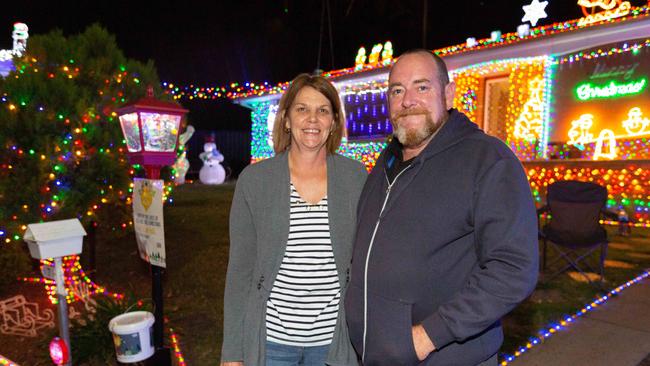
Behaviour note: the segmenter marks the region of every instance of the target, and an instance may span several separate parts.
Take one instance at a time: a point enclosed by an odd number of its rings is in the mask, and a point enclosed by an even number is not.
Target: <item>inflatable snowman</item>
[[[203,162],[203,167],[200,169],[199,176],[200,181],[204,184],[209,184],[214,185],[223,183],[225,179],[225,171],[222,165],[220,164],[224,159],[223,155],[218,151],[213,138],[209,138],[207,142],[204,145],[204,152],[198,155]]]
[[[185,132],[179,136],[179,151],[182,151],[173,166],[175,172],[174,175],[175,184],[180,185],[185,183],[185,178],[186,174],[190,167],[189,159],[187,159],[185,146],[187,142],[191,137],[195,131],[194,126],[188,125]]]

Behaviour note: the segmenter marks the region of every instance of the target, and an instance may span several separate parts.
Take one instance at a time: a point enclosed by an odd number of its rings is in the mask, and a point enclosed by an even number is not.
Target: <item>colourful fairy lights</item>
[[[524,167],[526,171],[533,195],[536,201],[540,206],[545,200],[547,186],[558,180],[578,180],[596,183],[608,188],[608,208],[618,211],[623,208],[628,214],[633,226],[650,228],[650,173],[649,164],[640,162],[636,164],[623,162],[594,162],[576,161],[569,163],[558,161],[549,161],[545,162],[524,162]]]
[[[192,84],[185,86],[179,86],[172,83],[162,82],[162,87],[164,91],[172,96],[176,100],[184,98],[190,100],[196,99],[213,100],[221,98],[227,98],[232,100],[256,96],[275,95],[283,93],[288,86],[289,82],[280,83],[276,85],[272,85],[267,82],[263,82],[259,84],[251,82],[247,82],[242,84],[236,83],[231,83],[225,86],[196,86]]]
[[[96,294],[100,294],[119,299],[125,298],[123,294],[109,292],[109,291],[93,282],[84,272],[80,263],[80,257],[77,255],[63,257],[63,270],[66,293],[66,299],[67,303],[72,303],[79,300],[84,301],[88,297]],[[38,277],[32,278],[22,278],[23,281],[34,283],[44,284],[50,301],[53,305],[58,302],[56,291],[56,282],[50,279]],[[50,260],[41,260],[41,271],[44,272],[44,267],[54,267],[54,261]]]
[[[140,83],[137,73],[130,73],[123,65],[112,75],[101,82],[96,94],[105,97],[105,104],[101,109],[93,106],[78,112],[60,110],[30,96],[15,96],[5,93],[0,96],[0,106],[5,105],[11,119],[19,113],[41,115],[51,122],[53,127],[61,130],[60,139],[52,145],[42,146],[22,146],[14,141],[11,137],[5,140],[3,159],[0,163],[0,177],[14,174],[18,166],[25,166],[25,163],[36,164],[45,171],[37,176],[41,183],[40,194],[41,202],[35,205],[24,202],[17,211],[8,213],[0,224],[0,243],[8,243],[20,240],[25,229],[25,221],[34,221],[34,216],[44,221],[58,212],[72,193],[75,184],[69,175],[90,159],[110,160],[117,162],[132,177],[140,167],[130,167],[126,159],[123,138],[117,137],[106,146],[96,146],[96,135],[101,134],[102,124],[116,122],[117,118],[115,109],[127,101],[124,89]],[[20,64],[14,75],[16,79],[32,77],[45,73],[47,80],[53,83],[72,80],[91,72],[82,68],[72,59],[62,65],[44,65],[33,57],[28,57]],[[102,208],[113,205],[130,204],[132,187],[118,187],[111,177],[106,176],[98,183],[95,199],[89,203],[88,208],[79,214],[78,218],[93,219]],[[126,229],[133,225],[129,219],[115,224],[111,230]],[[172,186],[171,181],[165,191],[168,201]]]
[[[647,5],[642,7],[632,8],[628,15],[614,19],[606,19],[594,23],[579,25],[580,19],[558,22],[548,25],[532,28],[526,35],[515,32],[506,33],[496,38],[492,37],[476,40],[476,44],[470,47],[467,43],[457,44],[432,51],[443,57],[462,53],[470,51],[474,51],[509,45],[524,41],[572,31],[605,23],[615,23],[650,16],[650,9]],[[287,81],[273,86],[268,82],[257,83],[249,82],[241,84],[235,83],[219,86],[196,86],[192,84],[185,86],[180,86],[164,81],[162,85],[164,90],[176,99],[205,99],[212,100],[220,98],[228,98],[232,100],[270,95],[281,94],[288,86]],[[381,62],[373,63],[357,62],[357,66],[324,72],[323,76],[334,79],[344,76],[363,73],[377,69],[386,68],[392,64],[393,60],[387,63]],[[582,56],[572,56],[576,60]]]
[[[605,295],[601,296],[586,304],[580,309],[573,314],[563,316],[559,321],[549,324],[538,332],[538,336],[531,337],[525,345],[519,346],[513,355],[500,355],[501,360],[500,365],[505,366],[512,362],[530,349],[543,343],[553,335],[560,331],[565,330],[574,323],[581,317],[596,309],[601,306],[613,297],[616,296],[626,289],[636,284],[650,276],[650,272],[644,271],[642,274],[610,291]]]
[[[541,154],[541,142],[548,125],[547,102],[548,98],[547,73],[551,58],[545,56],[535,57],[499,60],[490,61],[453,70],[450,73],[457,86],[454,104],[472,120],[484,127],[489,123],[485,119],[485,110],[488,106],[477,107],[484,96],[484,92],[481,87],[485,81],[496,76],[507,75],[508,93],[503,113],[499,114],[499,121],[489,121],[491,129],[504,132],[500,137],[508,142],[510,146],[521,160],[532,160]],[[524,128],[534,128],[523,136]]]
[[[272,145],[271,132],[272,124],[269,126],[269,114],[273,116],[276,105],[272,102],[259,102],[253,104],[253,108],[251,112],[252,125],[251,130],[251,162],[255,162],[272,157],[274,153]],[[351,142],[344,138],[338,153],[343,155],[362,162],[370,170],[374,165],[380,153],[385,146],[385,142],[370,141],[364,142]]]
[[[1,355],[0,356],[0,365],[5,366],[19,366],[19,365]]]
[[[575,92],[578,99],[584,101],[597,98],[615,98],[639,93],[643,91],[648,83],[646,77],[641,79],[632,81],[622,84],[614,80],[610,81],[604,85],[595,85],[589,82],[586,82],[577,86]]]
[[[645,48],[650,46],[650,39],[647,39],[639,43],[635,43],[631,45],[625,41],[620,47],[612,47],[606,50],[600,49],[593,50],[586,52],[583,51],[556,58],[554,63],[561,64],[577,62],[582,60],[586,60],[626,53],[629,52],[636,54]]]
[[[174,329],[170,327],[169,329],[170,335],[170,339],[173,351],[178,363],[178,366],[186,366],[185,360],[181,350],[180,348],[178,336],[174,331]]]

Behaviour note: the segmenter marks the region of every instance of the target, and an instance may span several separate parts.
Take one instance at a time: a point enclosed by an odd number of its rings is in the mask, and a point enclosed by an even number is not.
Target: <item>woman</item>
[[[336,154],[344,131],[344,118],[336,89],[324,77],[301,74],[294,79],[281,99],[273,128],[274,157],[249,166],[239,176],[230,213],[230,253],[224,300],[224,338],[222,352],[222,365],[325,365],[356,365],[357,359],[349,340],[347,327],[340,302],[347,286],[356,216],[357,201],[366,178],[366,172],[362,164]]]

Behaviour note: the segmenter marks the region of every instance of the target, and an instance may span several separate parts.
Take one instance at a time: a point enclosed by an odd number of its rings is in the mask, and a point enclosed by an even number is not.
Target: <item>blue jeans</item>
[[[266,341],[266,366],[324,366],[330,345],[305,347],[284,345]]]

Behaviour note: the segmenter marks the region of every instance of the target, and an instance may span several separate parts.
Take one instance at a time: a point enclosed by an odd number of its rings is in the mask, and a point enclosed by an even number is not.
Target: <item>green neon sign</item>
[[[614,98],[641,93],[647,84],[647,78],[643,78],[636,81],[632,81],[627,83],[622,83],[615,81],[611,81],[607,84],[598,86],[590,83],[585,83],[581,84],[576,88],[575,92],[578,99],[584,101],[599,98]]]

